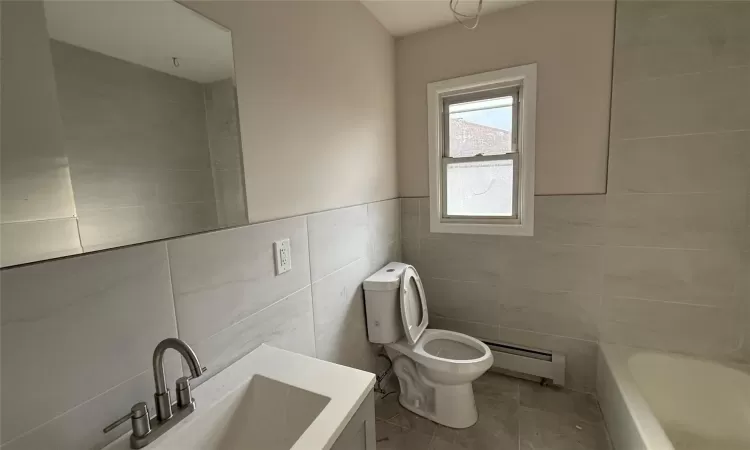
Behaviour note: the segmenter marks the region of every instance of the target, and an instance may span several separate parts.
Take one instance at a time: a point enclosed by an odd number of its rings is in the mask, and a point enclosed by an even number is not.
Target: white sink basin
[[[156,450],[268,450],[329,449],[370,391],[374,383],[374,374],[337,365],[305,356],[263,345],[193,390],[198,409],[145,448]],[[129,448],[129,433],[108,446],[105,450],[123,450]]]
[[[255,448],[266,450],[289,450],[329,402],[330,398],[270,379],[260,375],[254,375],[247,386],[237,390],[211,409],[204,419],[197,421],[188,429],[174,435],[169,441],[170,446],[186,450],[221,450]]]

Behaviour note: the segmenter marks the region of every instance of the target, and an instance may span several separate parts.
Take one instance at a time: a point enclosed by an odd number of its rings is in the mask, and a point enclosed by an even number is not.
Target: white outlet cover
[[[274,242],[274,256],[276,272],[276,276],[289,271],[292,269],[291,252],[290,240],[288,238]]]

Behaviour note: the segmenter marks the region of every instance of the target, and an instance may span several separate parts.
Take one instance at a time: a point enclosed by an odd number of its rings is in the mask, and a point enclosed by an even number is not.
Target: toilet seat
[[[405,339],[389,345],[394,349],[427,368],[437,371],[457,374],[486,370],[492,365],[492,357],[489,347],[477,339],[464,334],[446,330],[426,329],[417,343],[412,345]],[[439,339],[451,341],[468,346],[477,351],[480,356],[469,359],[452,359],[438,356],[426,350],[425,346],[430,342]]]
[[[447,330],[427,329],[428,321],[428,312],[426,298],[421,280],[413,266],[408,265],[403,268],[400,279],[399,299],[404,336],[401,340],[390,346],[428,369],[446,373],[458,374],[475,372],[480,368],[485,371],[492,365],[492,356],[486,344],[468,335]],[[426,347],[430,342],[444,340],[447,347],[452,347],[459,350],[461,346],[469,347],[462,353],[469,354],[473,351],[477,354],[466,358],[453,358],[446,356],[440,356],[440,352],[431,351]]]
[[[405,267],[400,277],[399,301],[400,305],[401,317],[405,337],[410,344],[416,344],[426,329],[429,321],[426,299],[423,286],[419,277],[414,267],[409,265]]]

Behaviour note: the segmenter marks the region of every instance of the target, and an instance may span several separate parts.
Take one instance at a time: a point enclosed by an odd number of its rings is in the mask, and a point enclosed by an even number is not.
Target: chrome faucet
[[[182,404],[181,392],[187,389],[187,402],[192,402],[189,392],[189,379],[200,377],[203,371],[196,355],[186,342],[176,338],[167,338],[160,342],[156,347],[153,354],[153,366],[156,391],[154,396],[156,408],[157,416],[160,421],[165,421],[172,418],[172,407],[170,391],[166,387],[163,361],[166,350],[171,348],[179,352],[186,361],[191,373],[191,377],[186,380],[184,376],[177,380],[176,390],[178,399],[178,406],[183,407],[187,406],[187,403]]]
[[[191,395],[190,380],[199,377],[207,368],[202,368],[195,353],[188,344],[178,338],[167,338],[160,342],[156,347],[153,354],[153,368],[156,391],[154,395],[156,410],[156,417],[150,417],[147,404],[143,402],[136,403],[127,414],[108,426],[102,431],[106,433],[116,428],[130,418],[133,432],[130,437],[131,448],[138,449],[147,445],[160,436],[196,409],[195,401]],[[179,352],[187,363],[191,373],[190,377],[181,377],[177,379],[176,384],[177,402],[172,404],[170,391],[166,387],[164,366],[163,362],[165,352],[169,349],[173,349]]]

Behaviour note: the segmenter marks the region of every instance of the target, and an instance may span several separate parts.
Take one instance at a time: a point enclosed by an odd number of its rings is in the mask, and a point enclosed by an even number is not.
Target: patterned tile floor
[[[479,418],[477,423],[468,429],[456,430],[441,426],[408,411],[398,404],[397,393],[376,402],[376,421],[377,450],[592,450],[612,450],[597,401],[592,395],[550,387],[489,372],[473,383]]]

